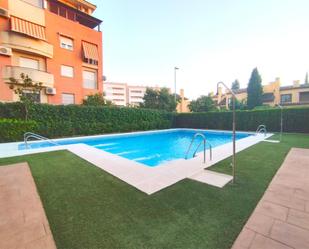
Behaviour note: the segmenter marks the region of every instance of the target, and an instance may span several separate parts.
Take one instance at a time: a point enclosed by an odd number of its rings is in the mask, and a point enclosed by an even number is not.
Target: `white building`
[[[103,85],[103,87],[105,95],[106,100],[109,100],[113,102],[113,104],[121,106],[126,106],[127,104],[127,84],[123,83],[113,83],[105,82]]]
[[[145,86],[132,86],[125,83],[104,82],[103,87],[105,95],[106,100],[108,100],[112,101],[115,105],[122,106],[134,105],[138,105],[143,102],[143,98],[145,94],[147,87]]]

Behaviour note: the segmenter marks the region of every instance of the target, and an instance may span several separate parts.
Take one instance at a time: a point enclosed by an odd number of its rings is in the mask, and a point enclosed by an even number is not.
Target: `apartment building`
[[[143,102],[143,98],[145,94],[147,87],[145,86],[137,86],[129,85],[125,83],[104,82],[104,88],[105,98],[108,100],[112,101],[115,105],[124,106],[137,106],[141,103]]]
[[[283,106],[300,105],[309,105],[309,84],[300,84],[300,81],[297,80],[293,82],[293,84],[289,86],[281,86],[280,78],[276,78],[275,81],[271,82],[267,85],[263,85],[263,104],[273,106],[279,104]],[[218,89],[218,94],[212,96],[213,100],[220,106],[228,109],[229,104],[232,100],[232,96],[229,92],[223,93],[221,88]],[[240,101],[246,101],[247,97],[247,88],[241,89],[235,91],[237,99]]]
[[[54,104],[80,104],[87,95],[103,92],[102,77],[102,34],[100,30],[100,25],[102,21],[92,16],[96,6],[84,0],[0,0],[0,7],[0,101],[18,101],[18,97],[10,88],[10,77],[20,79],[21,72],[27,75],[35,82],[41,82],[44,89],[35,96],[38,102]]]

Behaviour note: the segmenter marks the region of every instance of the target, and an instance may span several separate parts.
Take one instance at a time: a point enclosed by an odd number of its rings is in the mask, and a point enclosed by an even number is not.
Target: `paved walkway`
[[[234,249],[292,249],[309,249],[309,149],[297,149],[293,148],[289,153],[281,167],[277,173],[251,216],[232,247]]]
[[[0,249],[56,249],[55,243],[53,239],[45,213],[27,162],[13,165],[0,167]]]

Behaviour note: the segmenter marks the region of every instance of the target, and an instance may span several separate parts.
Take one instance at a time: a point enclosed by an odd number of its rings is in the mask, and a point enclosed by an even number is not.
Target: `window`
[[[34,6],[41,8],[43,7],[43,0],[22,0]]]
[[[30,68],[34,69],[39,70],[39,62],[38,60],[22,57],[19,58],[19,63],[20,67]]]
[[[75,102],[75,98],[74,94],[62,93],[62,104],[67,105],[76,103]]]
[[[292,102],[292,94],[282,94],[280,97],[281,101],[280,99],[281,103],[288,103]]]
[[[83,61],[89,64],[96,65],[98,65],[99,55],[98,49],[97,45],[83,41],[82,40],[83,57]]]
[[[50,11],[53,13],[58,15],[58,5],[56,3],[52,2],[50,2]]]
[[[66,12],[67,14],[66,8],[65,8],[61,6],[60,5],[59,11],[59,15],[65,18],[66,18]]]
[[[89,63],[87,64],[98,65],[98,61],[96,60],[85,58],[84,57],[84,62]]]
[[[83,74],[83,84],[84,88],[91,89],[96,89],[97,87],[97,79],[96,74],[97,76],[96,72],[89,71],[85,71],[84,69]]]
[[[76,19],[75,14],[75,13],[69,10],[68,10],[67,14],[67,18],[70,20],[75,21],[75,17]]]
[[[68,50],[73,50],[73,39],[62,36],[60,36],[60,47]]]
[[[41,102],[41,98],[39,90],[38,92],[24,90],[22,93],[23,96],[30,100],[31,100],[36,103],[40,103]]]
[[[61,65],[61,76],[69,77],[73,78],[74,74],[74,71],[73,67],[69,66]]]
[[[300,102],[309,102],[309,92],[300,92],[299,95]]]

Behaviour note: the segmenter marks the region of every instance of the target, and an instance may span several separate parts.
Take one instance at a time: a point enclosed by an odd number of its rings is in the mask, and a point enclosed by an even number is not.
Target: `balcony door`
[[[24,57],[20,57],[19,59],[19,63],[20,67],[29,68],[36,69],[34,70],[39,70],[39,61],[37,60]]]

